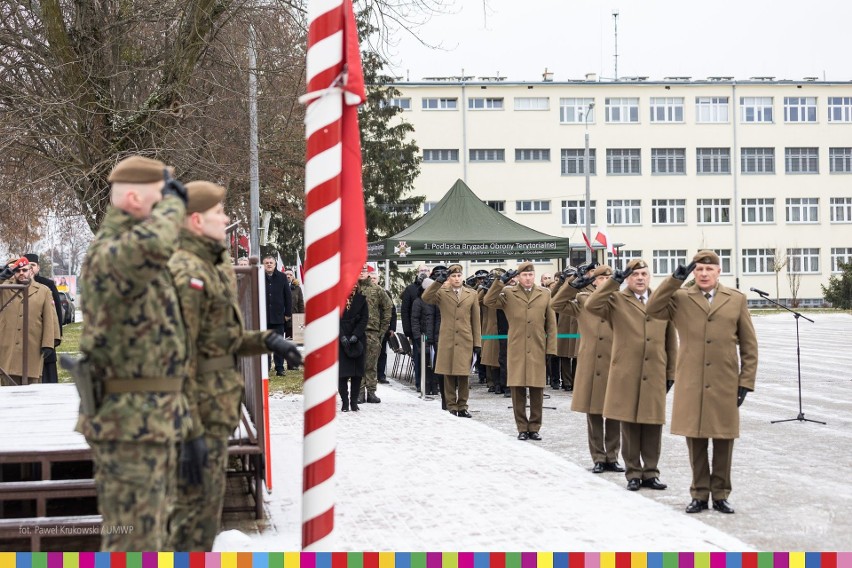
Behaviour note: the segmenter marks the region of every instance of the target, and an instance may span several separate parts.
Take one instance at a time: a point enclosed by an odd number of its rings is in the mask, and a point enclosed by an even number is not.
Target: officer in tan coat
[[[625,471],[617,462],[620,445],[621,430],[619,421],[611,418],[603,419],[603,409],[612,351],[612,330],[607,319],[590,313],[584,307],[592,292],[609,279],[613,272],[610,266],[603,265],[596,267],[581,267],[583,273],[576,277],[570,277],[553,298],[551,305],[560,318],[569,316],[578,320],[580,339],[571,409],[576,412],[586,413],[589,449],[594,463],[592,473],[601,473],[605,471],[621,472]]]
[[[685,436],[693,474],[691,491],[692,500],[686,509],[686,513],[696,513],[708,508],[708,500],[712,494],[713,509],[725,513],[735,513],[727,500],[731,490],[731,465],[734,440],[739,436],[739,408],[748,393],[754,389],[758,358],[757,341],[744,294],[719,284],[720,260],[715,252],[704,250],[697,253],[688,267],[679,266],[670,278],[665,280],[647,306],[648,313],[654,317],[673,321],[682,343],[681,355],[677,362],[671,433]],[[688,288],[680,287],[694,269],[695,285]],[[713,438],[712,470],[708,455],[708,444]]]
[[[479,354],[481,350],[481,323],[478,297],[475,291],[463,285],[462,266],[458,264],[451,264],[448,269],[437,274],[434,280],[428,278],[422,283],[425,289],[421,298],[423,302],[435,305],[440,309],[441,323],[435,372],[444,375],[444,389],[447,408],[451,414],[461,417],[472,417],[468,411],[469,379],[473,353]]]
[[[535,284],[535,274],[532,262],[520,264],[517,270],[510,270],[491,286],[484,299],[484,303],[491,308],[503,310],[508,321],[507,384],[511,391],[515,418],[520,440],[542,440],[539,432],[542,424],[543,392],[546,385],[546,373],[547,355],[556,355],[556,317],[550,305],[550,291]],[[529,390],[530,410],[529,417],[526,412],[527,389]],[[515,275],[519,283],[515,286],[505,286]]]
[[[591,295],[585,305],[586,311],[609,320],[613,331],[613,348],[603,411],[604,417],[621,420],[622,442],[622,453],[626,466],[627,490],[635,491],[642,487],[661,490],[668,486],[660,482],[658,464],[661,450],[662,426],[665,422],[665,401],[667,390],[673,381],[677,352],[677,339],[674,327],[671,323],[652,319],[645,310],[651,291],[649,287],[650,275],[647,263],[640,258],[630,261],[624,271],[618,270]],[[617,290],[624,281],[627,287],[621,291]]]

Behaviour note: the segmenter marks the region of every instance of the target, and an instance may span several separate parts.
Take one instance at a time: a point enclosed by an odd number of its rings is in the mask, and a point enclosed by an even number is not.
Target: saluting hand
[[[501,281],[505,284],[506,284],[513,278],[519,274],[518,270],[511,269],[507,271],[501,276]]]
[[[633,268],[628,267],[623,270],[615,270],[611,278],[616,281],[620,284],[622,284],[626,278],[630,276],[634,272]]]
[[[676,268],[672,275],[672,277],[681,281],[685,281],[695,268],[696,262],[692,261],[689,265],[685,267],[680,265]]]

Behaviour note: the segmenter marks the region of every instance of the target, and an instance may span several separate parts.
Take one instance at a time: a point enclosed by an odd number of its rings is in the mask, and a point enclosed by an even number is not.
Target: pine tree
[[[852,262],[846,263],[839,262],[838,266],[842,272],[840,276],[831,276],[827,286],[821,285],[824,297],[826,301],[831,303],[833,307],[840,309],[852,309]]]

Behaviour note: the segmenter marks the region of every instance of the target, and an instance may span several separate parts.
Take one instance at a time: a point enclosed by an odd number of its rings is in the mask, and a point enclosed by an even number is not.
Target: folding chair
[[[396,332],[388,336],[388,345],[395,355],[392,369],[391,376],[397,376],[397,370],[399,366],[399,358],[401,354],[401,346],[397,337]]]
[[[396,332],[403,360],[403,362],[407,356],[407,364],[404,363],[404,367],[400,369],[400,372],[405,372],[403,378],[408,382],[412,381],[414,377],[413,368],[412,346],[407,337],[402,332]]]

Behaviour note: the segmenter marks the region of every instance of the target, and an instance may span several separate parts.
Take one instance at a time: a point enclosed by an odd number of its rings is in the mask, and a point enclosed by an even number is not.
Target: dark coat
[[[410,338],[416,337],[412,330],[412,307],[415,299],[419,298],[422,292],[422,288],[419,283],[415,282],[406,287],[403,292],[401,300],[401,313],[403,334]]]
[[[413,337],[414,341],[419,341],[420,334],[426,334],[426,341],[427,347],[437,346],[439,340],[441,321],[440,311],[434,305],[423,302],[422,298],[417,297],[412,305],[412,313],[411,320]],[[435,362],[430,349],[426,356],[429,366],[434,369]]]
[[[34,279],[37,283],[41,284],[50,290],[58,320],[60,336],[62,335],[62,329],[64,321],[59,293],[53,280],[37,274]]]
[[[270,274],[264,274],[266,286],[266,300],[267,326],[280,325],[285,325],[285,317],[292,317],[292,301],[290,285],[285,274],[276,269]]]
[[[366,329],[369,317],[366,299],[358,292],[353,297],[350,307],[343,311],[340,321],[340,337],[347,337],[356,336],[363,346],[360,356],[354,358],[347,356],[340,341],[338,342],[339,350],[339,377],[363,377],[365,372],[366,352]]]

